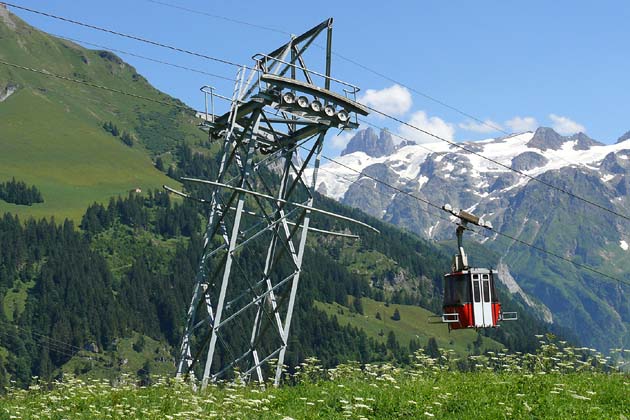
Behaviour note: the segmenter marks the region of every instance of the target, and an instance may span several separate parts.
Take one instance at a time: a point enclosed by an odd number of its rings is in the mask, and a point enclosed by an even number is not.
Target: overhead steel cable
[[[583,202],[598,208],[623,219],[630,221],[630,217],[603,206],[591,200],[587,199],[561,187],[555,185],[538,177],[530,175],[520,170],[512,168],[511,166],[504,164],[495,159],[486,156],[460,143],[447,139],[416,126],[405,121],[368,105],[361,104],[369,110],[412,129],[467,152],[497,165],[548,187]]]
[[[68,357],[70,359],[76,356],[81,357],[83,356],[77,354],[77,352],[66,351],[63,347],[57,347],[52,343],[43,339],[42,339],[35,336],[30,338],[33,339],[32,343],[41,347],[46,348],[51,352],[60,355]],[[0,334],[3,334],[8,337],[15,337],[16,335],[4,330],[0,330]]]
[[[404,83],[390,77],[382,73],[345,56],[333,51],[332,54],[346,61],[371,73],[391,82],[399,85],[419,95],[453,111],[459,114],[475,121],[496,131],[498,131],[508,135],[513,134],[506,131],[502,128],[489,123],[473,115],[448,104],[436,98],[422,92]]]
[[[32,343],[39,347],[48,349],[51,352],[68,357],[71,359],[76,357],[87,360],[94,361],[94,357],[86,355],[78,354],[82,351],[93,353],[93,352],[53,338],[41,333],[23,328],[15,324],[7,322],[1,322],[4,324],[26,334],[30,334],[33,340]],[[15,337],[18,335],[4,330],[0,330],[0,335],[4,335],[7,337]],[[137,373],[151,373],[147,370],[142,368],[135,371]]]
[[[75,354],[83,349],[68,343],[58,340],[52,338],[44,334],[22,328],[17,325],[7,322],[1,322],[6,326],[14,328],[17,330],[22,332],[27,335],[31,335],[34,340],[38,340],[46,343],[51,349],[62,352],[67,355],[71,356]]]
[[[592,201],[577,195],[563,188],[554,185],[546,181],[511,167],[453,141],[444,138],[370,106],[363,104],[369,110],[436,139],[498,165],[510,171],[514,172],[573,198],[598,208],[616,216],[630,221],[630,217],[612,210]],[[128,35],[82,23],[9,3],[5,3],[9,6],[61,20],[123,36],[182,52],[240,67],[238,64],[202,54],[192,52],[141,38]],[[190,109],[189,107],[148,98],[84,81],[70,78],[23,66],[18,65],[0,60],[0,64],[6,65],[82,84],[154,102],[176,107]],[[566,258],[547,251],[543,251],[576,265],[617,281],[625,283],[624,281],[600,272],[587,266],[576,263]],[[441,207],[419,197],[410,194],[393,186],[389,186],[402,192],[424,202],[428,205],[441,209]],[[348,169],[355,170],[345,165],[323,156],[326,159],[342,165]],[[378,182],[383,182],[366,174],[362,174]],[[531,248],[543,249],[530,244]],[[511,236],[503,235],[511,239]]]
[[[603,206],[591,200],[582,197],[570,191],[519,170],[515,169],[496,160],[485,156],[453,141],[444,138],[377,109],[373,107],[362,104],[368,109],[378,114],[425,134],[486,160],[498,165],[510,171],[514,172],[571,197],[600,209],[630,222],[630,217]],[[9,6],[22,10],[75,24],[97,30],[121,36],[184,53],[235,66],[240,68],[244,67],[254,71],[254,68],[241,65],[237,63],[188,50],[187,50],[135,36],[126,34],[77,21],[9,3],[3,3]]]
[[[6,5],[16,9],[62,21],[95,30],[107,33],[126,38],[178,52],[233,66],[240,68],[245,67],[253,71],[253,68],[245,66],[229,60],[215,57],[186,49],[170,45],[133,35],[120,32],[75,20],[29,8],[11,3],[3,2]]]
[[[501,132],[507,135],[511,134],[500,127],[490,123],[432,96],[425,93],[411,86],[393,78],[353,59],[333,50],[331,54],[364,70],[382,78],[388,81],[399,85],[423,97],[455,112],[459,114],[475,121],[496,131]],[[285,35],[291,35],[290,32],[264,25],[257,24],[220,15],[208,13],[203,11],[189,8],[162,1],[154,0],[144,0],[147,2],[161,5],[195,14],[206,16],[214,19],[218,19],[242,25],[274,32]],[[320,48],[326,48],[314,42],[314,45]]]
[[[448,217],[442,215],[442,213],[435,213],[421,207],[419,207],[420,210],[426,213],[430,216],[443,220],[449,223],[458,225],[458,222]],[[320,171],[328,173],[335,177],[343,179],[349,183],[354,184],[357,180],[353,180],[342,175],[329,170],[322,166],[317,169]],[[371,189],[368,185],[360,183],[355,183],[359,188],[363,188],[366,192],[371,193],[375,192],[381,196],[389,198],[389,195],[381,191],[377,190]],[[489,236],[484,233],[485,231],[478,232],[469,227],[463,227],[468,231],[476,235],[483,236],[489,239]]]
[[[613,276],[600,271],[587,265],[576,262],[566,257],[510,235],[491,228],[490,230],[498,235],[506,238],[541,252],[552,256],[556,258],[572,264],[577,267],[591,272],[619,283],[625,284],[630,286],[630,282]],[[442,206],[435,204],[428,200],[413,194],[400,188],[390,184],[376,177],[367,174],[363,171],[358,170],[325,155],[322,155],[322,158],[330,162],[356,173],[361,177],[365,177],[370,179],[393,190],[398,192],[423,203],[429,206],[443,211]]]
[[[367,125],[373,128],[380,130],[386,130],[386,128],[372,123],[365,119],[359,118],[358,121],[363,124]],[[434,150],[421,143],[415,143],[415,145],[421,148],[430,153],[441,153]],[[462,162],[455,158],[449,157],[446,153],[442,159],[452,162],[457,165],[462,165]],[[414,142],[408,138],[394,132],[388,131],[392,136],[400,139],[404,141]],[[559,156],[555,156],[568,163],[573,164]]]
[[[442,100],[421,91],[399,80],[393,78],[366,65],[333,50],[331,54],[364,70],[380,77],[388,81],[399,85],[425,98],[468,118],[473,120],[480,124],[509,136],[513,134],[505,130],[500,126],[491,123],[452,105],[449,104]],[[152,0],[143,0],[148,2],[205,16],[215,19],[219,19],[242,25],[275,32],[290,36],[291,32],[275,28],[250,22],[239,20],[216,14],[213,14],[202,11],[184,7],[162,1]],[[563,157],[548,150],[547,153],[569,164],[585,166],[583,163],[575,163],[568,160]],[[324,49],[325,46],[313,42],[314,46]]]
[[[50,34],[56,37],[65,40],[90,46],[105,49],[108,51],[115,52],[138,58],[160,64],[205,75],[224,80],[232,82],[235,82],[235,79],[221,75],[204,71],[202,70],[165,61],[141,55],[122,50],[117,49],[107,46],[91,43],[83,40],[77,39],[55,34]]]
[[[403,125],[460,149],[497,165],[548,187],[571,197],[629,221],[630,217],[603,206],[593,201],[580,196],[568,190],[555,185],[538,177],[530,175],[522,171],[502,163],[495,159],[488,157],[461,144],[447,139],[409,123],[403,120],[368,105],[361,104],[369,110],[399,123]],[[72,82],[79,83],[97,88],[114,92],[137,98],[175,107],[191,110],[188,106],[176,104],[149,98],[96,84],[82,80],[69,78],[65,76],[58,75],[45,71],[31,68],[0,60],[0,64],[22,69],[52,77],[54,77]]]
[[[144,0],[150,3],[158,4],[164,6],[175,9],[201,15],[212,18],[226,21],[255,28],[277,33],[284,35],[291,35],[290,33],[280,29],[274,28],[267,26],[244,21],[220,15],[214,14],[177,5],[161,1],[153,0]]]

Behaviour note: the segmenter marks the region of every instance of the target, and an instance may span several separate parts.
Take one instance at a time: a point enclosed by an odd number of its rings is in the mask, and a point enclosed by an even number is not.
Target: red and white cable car
[[[462,210],[454,211],[450,205],[446,205],[442,208],[461,220],[456,231],[458,243],[458,254],[453,257],[452,271],[444,276],[444,292],[443,313],[439,322],[447,323],[449,329],[478,328],[489,328],[498,327],[500,321],[512,321],[517,320],[517,312],[503,312],[495,290],[495,272],[491,269],[469,267],[468,260],[463,247],[463,234],[469,223],[492,230],[492,225],[481,218]]]

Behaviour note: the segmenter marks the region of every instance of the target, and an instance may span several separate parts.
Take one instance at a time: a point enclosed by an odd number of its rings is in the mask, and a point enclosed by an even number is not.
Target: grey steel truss
[[[331,77],[332,19],[328,19],[269,54],[256,54],[254,68],[243,68],[238,74],[229,112],[218,116],[206,114],[202,127],[209,132],[210,139],[221,144],[220,162],[215,180],[188,178],[182,180],[190,191],[185,193],[166,187],[170,191],[209,205],[209,214],[203,249],[186,323],[177,370],[177,376],[201,377],[202,387],[221,378],[238,376],[248,381],[253,374],[260,383],[271,376],[277,385],[281,378],[305,251],[307,233],[311,231],[354,238],[351,234],[336,233],[311,227],[311,215],[315,213],[365,225],[352,219],[327,212],[313,207],[313,195],[325,134],[330,129],[352,129],[358,127],[357,115],[368,115],[367,109],[356,102],[356,87]],[[307,68],[307,50],[320,35],[326,38],[326,47],[315,55],[316,64],[325,66],[322,73]],[[213,99],[214,91],[205,86],[202,91]]]

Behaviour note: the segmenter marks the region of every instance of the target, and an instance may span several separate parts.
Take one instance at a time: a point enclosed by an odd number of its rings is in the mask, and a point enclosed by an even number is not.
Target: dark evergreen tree
[[[388,334],[387,341],[387,348],[388,348],[393,351],[397,351],[399,347],[396,338],[396,336],[393,330],[390,330]]]
[[[41,192],[34,186],[28,186],[24,181],[17,181],[13,177],[11,181],[0,183],[0,200],[3,200],[9,203],[20,205],[27,205],[29,206],[35,203],[40,203],[44,202]]]
[[[391,319],[395,321],[399,321],[401,318],[400,313],[398,309],[399,308],[396,308],[391,318]]]
[[[362,301],[360,297],[355,297],[353,301],[353,308],[356,313],[363,315],[364,313],[364,311]]]
[[[151,375],[152,375],[152,371],[153,369],[151,364],[148,360],[143,364],[142,368],[137,371],[137,373],[139,380],[139,385],[142,386],[148,386],[152,385],[153,381]]]
[[[110,121],[103,123],[103,129],[112,135],[112,136],[117,137],[120,133],[118,127],[115,125]]]
[[[126,145],[133,148],[134,142],[133,138],[128,132],[124,131],[123,132],[120,139]]]
[[[429,356],[433,358],[438,359],[441,355],[438,344],[435,338],[436,337],[430,337],[424,349],[425,353]]]

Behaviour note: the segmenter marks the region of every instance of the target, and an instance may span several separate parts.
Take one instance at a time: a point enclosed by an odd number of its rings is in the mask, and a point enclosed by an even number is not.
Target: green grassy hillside
[[[430,317],[436,315],[425,309],[417,306],[397,304],[389,304],[362,297],[362,304],[364,311],[364,315],[351,311],[347,308],[336,303],[331,304],[316,302],[315,306],[331,316],[336,316],[338,321],[342,325],[351,325],[364,330],[368,336],[385,343],[389,334],[392,330],[401,345],[407,346],[412,338],[425,347],[430,337],[435,337],[439,346],[446,349],[453,349],[457,354],[464,355],[472,353],[474,348],[474,342],[478,336],[474,330],[466,330],[449,332],[445,324],[429,324]],[[481,351],[503,349],[503,345],[487,337],[482,337]],[[391,318],[397,308],[400,314],[400,320],[396,321]],[[376,318],[377,312],[381,319]]]
[[[204,137],[195,126],[194,112],[182,107],[181,103],[156,90],[130,66],[110,52],[88,50],[70,42],[47,35],[31,27],[11,13],[0,21],[0,60],[106,86],[137,95],[179,105],[175,107],[146,101],[6,66],[0,64],[0,95],[6,94],[8,88],[17,89],[0,104],[0,182],[15,178],[37,186],[42,192],[45,202],[31,206],[19,206],[0,201],[0,211],[38,217],[49,216],[78,220],[90,203],[103,201],[136,188],[146,189],[159,187],[168,179],[154,167],[152,158],[172,150],[179,141],[196,142]],[[128,147],[101,127],[108,120],[134,138],[134,146]]]

